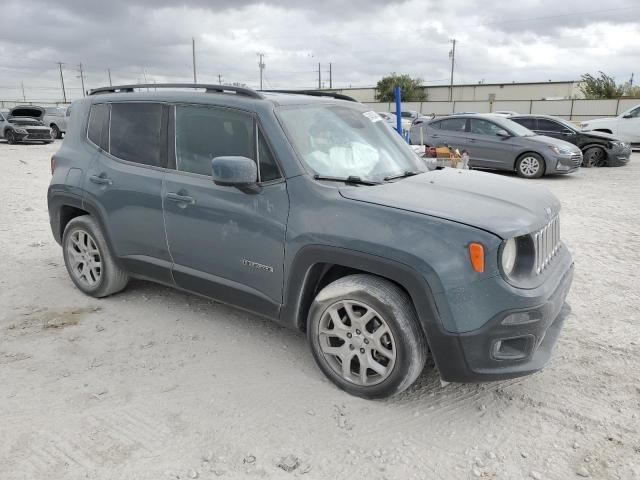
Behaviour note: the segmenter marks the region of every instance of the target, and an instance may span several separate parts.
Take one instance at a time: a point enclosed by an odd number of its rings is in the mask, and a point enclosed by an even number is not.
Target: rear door
[[[89,168],[85,182],[86,200],[100,210],[112,248],[128,270],[138,275],[162,282],[171,284],[171,264],[165,235],[161,192],[167,157],[166,138],[168,107],[161,103],[141,102],[94,104],[91,108],[87,138],[97,149],[96,157]]]
[[[252,114],[231,108],[193,105],[176,105],[172,112],[175,118],[175,154],[171,156],[173,163],[165,178],[163,193],[166,227],[170,251],[174,262],[173,275],[178,286],[268,316],[275,317],[282,302],[284,248],[289,202],[286,186],[272,151]],[[213,158],[219,156],[242,156],[257,160],[259,176],[256,187],[241,189],[236,187],[215,185],[211,176]]]
[[[470,157],[470,165],[477,167],[504,169],[512,169],[514,163],[515,147],[511,138],[501,137],[496,134],[500,131],[504,131],[503,127],[487,119],[475,118],[471,118],[469,128],[467,149]]]
[[[452,117],[430,123],[428,127],[429,137],[429,142],[433,147],[437,146],[446,145],[461,150],[466,148],[467,142],[467,119],[463,117],[460,118]]]

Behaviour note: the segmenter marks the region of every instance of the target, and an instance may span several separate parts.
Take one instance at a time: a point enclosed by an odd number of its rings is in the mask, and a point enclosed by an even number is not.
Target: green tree
[[[624,95],[624,86],[618,86],[613,78],[600,71],[598,77],[588,74],[582,75],[580,88],[586,99],[605,99],[618,98]]]
[[[626,82],[623,87],[623,95],[627,97],[636,97],[636,98],[640,97],[640,86],[636,85],[632,85],[630,82]]]
[[[390,102],[395,101],[394,92],[394,88],[398,85],[401,89],[402,100],[407,102],[418,101],[425,101],[428,97],[421,86],[422,80],[419,78],[412,79],[408,74],[399,75],[394,72],[378,81],[376,87],[376,100],[383,102]]]

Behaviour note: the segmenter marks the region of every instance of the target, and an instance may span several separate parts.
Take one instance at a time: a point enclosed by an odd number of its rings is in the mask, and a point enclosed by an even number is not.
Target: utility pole
[[[21,82],[21,86],[22,92],[23,100],[26,104],[26,97],[25,93],[24,84],[22,80]]]
[[[83,72],[82,63],[79,64],[79,69],[81,81],[83,97],[86,95],[85,91],[84,76]]]
[[[332,89],[332,64],[330,61],[329,66],[329,88]]]
[[[218,74],[218,76],[219,84],[222,85],[221,74]]]
[[[321,89],[321,65],[319,61],[318,66],[318,89]]]
[[[64,103],[68,102],[67,101],[66,96],[66,92],[64,82],[62,67],[63,63],[62,62],[58,62],[60,72],[61,84],[62,88],[63,98]]]
[[[260,75],[260,90],[263,90],[263,70],[265,69],[266,65],[263,60],[263,59],[265,55],[263,52],[258,52],[257,54],[259,58],[259,63],[258,63]]]
[[[451,60],[451,69],[450,86],[450,90],[449,101],[453,101],[453,82],[454,74],[455,56],[456,40],[455,38],[451,40],[452,44],[452,49],[449,53]]]
[[[112,82],[110,68],[107,69],[109,81],[109,85],[112,86]]]
[[[197,83],[196,64],[195,44],[195,40],[193,36],[192,38],[192,52],[193,70],[193,74],[194,84]]]
[[[632,86],[633,86],[634,77],[634,73],[631,74],[630,83],[629,81],[631,87]]]

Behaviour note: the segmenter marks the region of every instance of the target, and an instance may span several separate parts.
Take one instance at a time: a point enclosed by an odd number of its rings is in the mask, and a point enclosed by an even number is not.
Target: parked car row
[[[431,147],[446,145],[461,150],[467,150],[470,158],[469,167],[516,171],[521,177],[536,178],[546,174],[572,173],[582,166],[620,166],[628,163],[631,153],[631,145],[608,133],[582,131],[569,122],[555,117],[540,115],[519,115],[509,111],[494,114],[462,113],[430,120],[424,118],[415,120],[411,128],[410,138],[411,144]]]
[[[67,125],[67,120],[70,114],[70,108],[64,107],[51,107],[45,108],[37,106],[17,106],[9,110],[0,110],[0,139],[5,138],[9,144],[32,142],[39,142],[50,143],[57,138],[61,138],[66,131]]]

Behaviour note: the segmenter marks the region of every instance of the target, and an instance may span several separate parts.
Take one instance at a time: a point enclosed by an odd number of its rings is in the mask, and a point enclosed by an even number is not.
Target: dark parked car
[[[515,171],[523,178],[538,178],[546,174],[566,174],[576,171],[582,162],[582,153],[576,146],[562,140],[538,135],[505,117],[491,114],[461,114],[428,121],[417,120],[411,128],[410,140],[413,145],[422,141],[425,145],[432,147],[446,145],[459,150],[467,150],[470,158],[469,166],[473,168],[482,168]]]
[[[508,118],[514,121],[538,134],[556,138],[572,143],[579,147],[583,153],[583,161],[582,166],[586,167],[597,166],[621,166],[628,163],[631,155],[631,145],[620,140],[613,135],[602,132],[592,131],[582,131],[570,122],[557,117],[542,115],[515,115]]]
[[[385,397],[406,389],[419,376],[430,354],[443,380],[469,382],[517,377],[539,370],[548,360],[568,311],[564,304],[573,276],[573,259],[560,237],[559,201],[544,187],[481,172],[445,170],[429,171],[408,145],[376,114],[357,102],[215,85],[153,85],[148,93],[139,86],[106,87],[73,104],[69,130],[51,162],[53,175],[48,192],[49,221],[73,283],[89,296],[103,297],[123,290],[132,276],[212,297],[306,332],[316,363],[333,383],[353,394],[368,398]]]
[[[53,142],[52,130],[42,122],[45,111],[43,108],[30,106],[15,107],[5,114],[0,114],[0,138],[5,138],[9,144],[15,144],[21,142],[38,142],[49,143]]]

